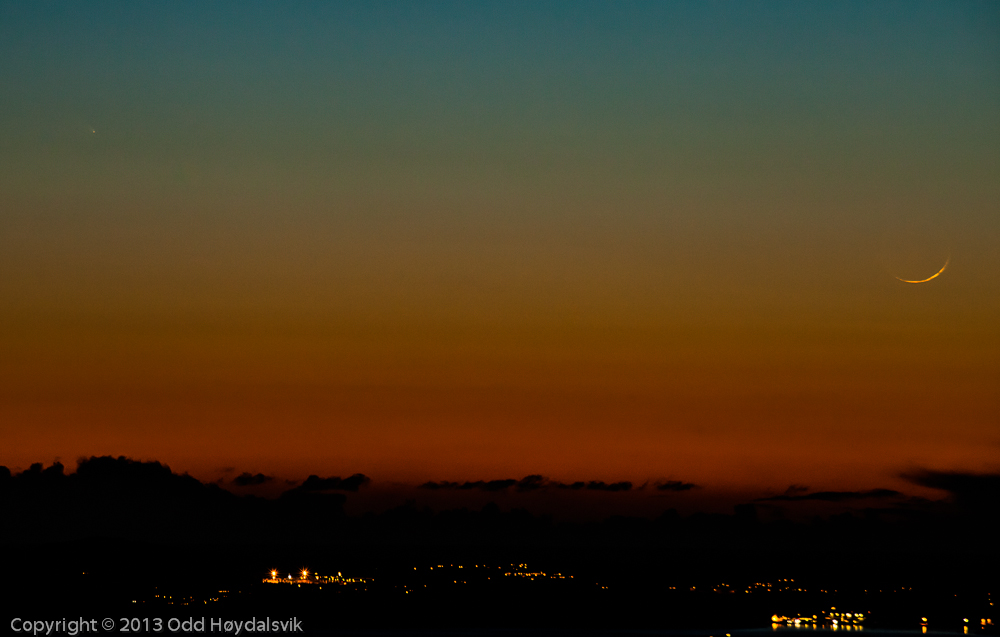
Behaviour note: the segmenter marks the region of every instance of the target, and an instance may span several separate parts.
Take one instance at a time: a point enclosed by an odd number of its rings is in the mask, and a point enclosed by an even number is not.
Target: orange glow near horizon
[[[909,335],[880,335],[881,342],[831,330],[821,336],[704,328],[700,331],[580,332],[574,336],[531,337],[520,334],[427,335],[405,341],[312,340],[313,347],[248,339],[240,348],[212,338],[156,348],[94,339],[92,353],[61,352],[62,365],[36,357],[34,374],[6,369],[1,415],[8,424],[3,464],[25,468],[29,463],[107,454],[159,460],[203,479],[216,479],[224,467],[302,480],[307,474],[346,475],[361,471],[379,482],[496,479],[539,473],[555,479],[653,480],[672,477],[720,488],[782,488],[792,483],[839,488],[892,484],[899,472],[917,465],[987,471],[995,455],[988,444],[994,404],[989,397],[997,377],[988,351],[959,344],[914,345]]]

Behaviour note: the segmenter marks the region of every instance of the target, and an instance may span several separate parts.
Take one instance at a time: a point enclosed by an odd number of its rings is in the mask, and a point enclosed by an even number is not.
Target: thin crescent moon
[[[950,261],[950,257],[948,257],[943,267],[937,272],[933,275],[925,279],[921,280],[906,280],[896,277],[900,281],[907,283],[922,283],[930,281],[936,278],[944,272],[948,265]]]

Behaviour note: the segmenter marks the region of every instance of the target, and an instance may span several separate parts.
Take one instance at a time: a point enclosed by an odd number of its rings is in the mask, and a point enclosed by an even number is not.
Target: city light
[[[834,630],[862,630],[865,617],[863,613],[852,613],[836,612],[836,608],[832,607],[830,611],[824,613],[820,616],[815,615],[809,616],[782,616],[775,614],[771,616],[771,624],[773,630],[782,625],[803,628],[814,628],[826,626]]]

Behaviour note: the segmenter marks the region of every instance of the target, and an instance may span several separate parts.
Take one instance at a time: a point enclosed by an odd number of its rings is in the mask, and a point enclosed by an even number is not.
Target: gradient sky
[[[897,474],[915,467],[972,471],[1000,469],[1000,4],[981,2],[504,2],[203,3],[0,2],[0,465],[108,454],[159,460],[208,480],[226,467],[290,478],[363,472],[377,481],[474,480],[542,474],[557,480],[686,480],[719,489],[860,488],[903,485]],[[898,282],[933,275],[950,256],[948,270],[926,285]]]

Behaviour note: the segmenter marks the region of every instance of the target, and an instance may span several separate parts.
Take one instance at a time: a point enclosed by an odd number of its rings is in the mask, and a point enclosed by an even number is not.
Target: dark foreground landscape
[[[166,466],[107,457],[87,460],[68,476],[60,465],[2,476],[4,552],[4,620],[113,619],[113,629],[154,630],[148,621],[174,621],[165,629],[212,629],[211,621],[296,621],[307,630],[524,629],[598,630],[637,629],[716,631],[805,627],[995,634],[998,558],[993,536],[996,526],[995,476],[964,477],[940,503],[867,510],[800,522],[760,519],[755,504],[738,505],[732,514],[681,514],[669,509],[656,518],[613,517],[593,522],[560,522],[522,510],[502,511],[497,505],[434,512],[411,503],[376,514],[349,516],[343,512],[344,493],[296,488],[275,499],[241,496],[172,472]]]
[[[727,630],[785,627],[785,618],[818,616],[817,625],[829,627],[833,612],[862,616],[861,622],[840,618],[841,628],[930,630],[955,633],[996,634],[995,585],[996,562],[975,565],[927,561],[919,565],[903,556],[848,555],[841,553],[760,554],[749,558],[729,554],[671,559],[662,554],[647,557],[629,548],[580,550],[512,549],[507,552],[530,556],[525,565],[504,563],[483,551],[416,548],[379,552],[369,548],[298,546],[168,546],[97,540],[9,550],[6,607],[7,619],[114,618],[119,629],[123,618],[258,620],[284,620],[294,616],[309,630],[513,628]],[[327,573],[365,582],[334,584],[268,584],[266,566],[278,563],[297,565],[280,576],[300,579],[299,564],[315,564],[321,578]]]

